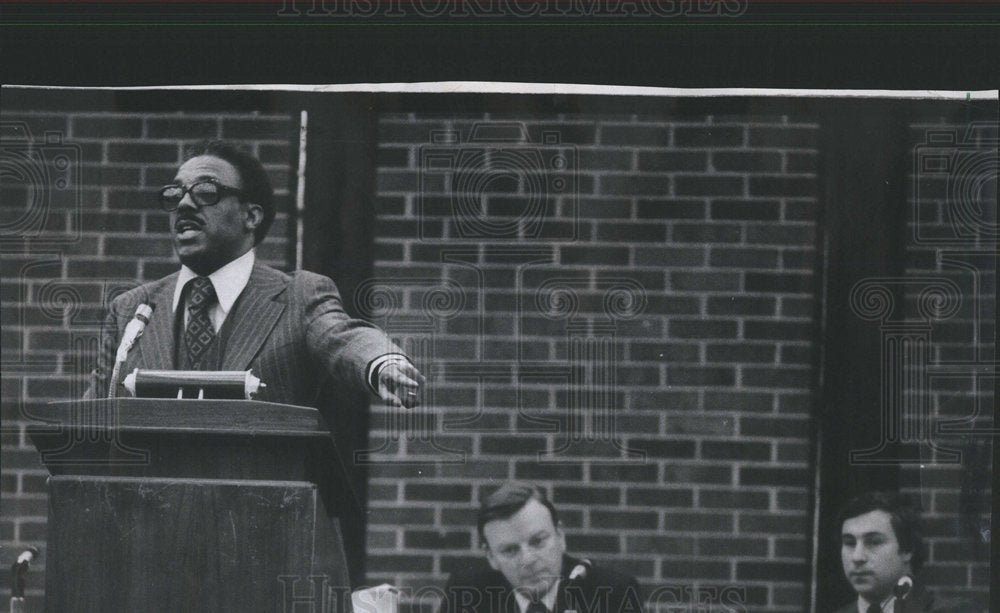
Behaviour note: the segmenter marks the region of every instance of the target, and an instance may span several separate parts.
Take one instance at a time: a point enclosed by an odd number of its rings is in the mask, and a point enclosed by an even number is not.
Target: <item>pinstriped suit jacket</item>
[[[267,386],[256,399],[266,401],[308,406],[314,405],[320,390],[330,378],[359,390],[369,390],[366,374],[368,364],[377,357],[392,352],[404,353],[377,327],[347,315],[336,287],[330,278],[304,271],[287,274],[256,262],[247,285],[228,315],[223,330],[229,328],[220,370],[252,370]],[[104,322],[98,367],[87,397],[105,397],[120,337],[139,304],[146,303],[155,307],[143,335],[131,350],[121,370],[122,377],[134,369],[173,369],[176,337],[172,301],[178,272],[159,280],[145,284],[117,297],[113,302]]]

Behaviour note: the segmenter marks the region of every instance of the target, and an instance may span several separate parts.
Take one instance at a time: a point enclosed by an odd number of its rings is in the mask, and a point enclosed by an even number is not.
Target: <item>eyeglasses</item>
[[[166,185],[159,192],[159,201],[162,208],[168,212],[175,211],[186,194],[190,194],[193,202],[199,206],[211,206],[216,204],[225,196],[230,194],[243,195],[243,190],[223,185],[213,180],[207,179],[194,183],[187,187],[180,185]]]

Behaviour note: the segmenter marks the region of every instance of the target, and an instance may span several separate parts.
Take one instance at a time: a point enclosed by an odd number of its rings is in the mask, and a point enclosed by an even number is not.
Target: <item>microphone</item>
[[[562,590],[566,597],[566,609],[561,613],[578,613],[578,609],[574,606],[577,600],[583,596],[580,593],[581,587],[577,585],[578,581],[586,578],[592,569],[592,562],[588,559],[583,559],[571,569],[569,573],[565,585]],[[585,612],[588,608],[585,606],[581,609]]]
[[[127,354],[141,335],[153,311],[153,307],[142,302],[137,308],[134,317],[126,326],[119,346],[117,351],[108,392],[108,399],[115,398],[120,374],[120,368],[127,358]]]
[[[132,348],[137,339],[142,335],[145,327],[148,323],[153,309],[150,305],[143,303],[138,306],[133,319],[127,324],[123,333],[122,339],[117,351],[116,358],[116,362],[124,362],[127,356],[128,351]]]
[[[899,580],[893,590],[893,594],[897,600],[904,600],[909,595],[913,588],[913,579],[908,575],[903,575]]]
[[[591,561],[588,559],[583,559],[580,563],[576,565],[568,575],[568,580],[573,581],[586,578],[593,566]]]
[[[31,546],[19,555],[15,563],[11,566],[12,578],[12,604],[15,599],[21,599],[22,606],[25,588],[25,581],[24,576],[34,559],[39,553],[38,548]]]

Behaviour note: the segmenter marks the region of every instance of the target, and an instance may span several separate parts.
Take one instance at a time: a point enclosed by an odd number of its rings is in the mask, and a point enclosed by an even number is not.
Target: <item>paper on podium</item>
[[[388,584],[382,584],[374,587],[357,590],[352,593],[352,604],[354,613],[398,613],[399,605],[399,590]]]

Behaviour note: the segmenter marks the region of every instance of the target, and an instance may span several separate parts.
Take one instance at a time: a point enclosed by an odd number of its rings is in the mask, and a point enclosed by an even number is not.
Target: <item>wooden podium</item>
[[[45,591],[48,613],[139,611],[146,613],[219,612],[345,611],[344,598],[331,598],[331,594],[349,594],[350,586],[337,514],[351,507],[329,431],[316,409],[254,401],[126,399],[52,403],[35,415],[50,425],[30,427],[29,433],[49,471],[49,509]]]

